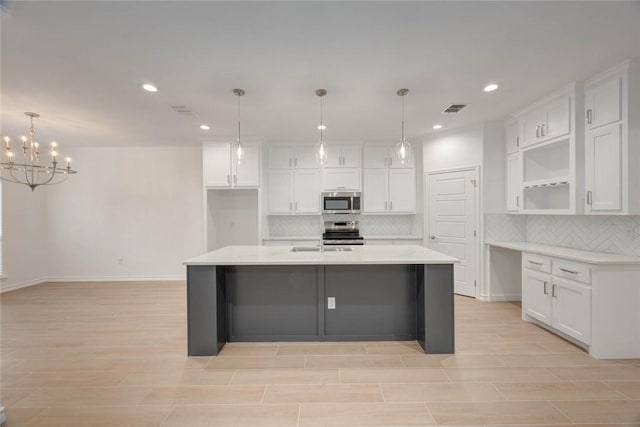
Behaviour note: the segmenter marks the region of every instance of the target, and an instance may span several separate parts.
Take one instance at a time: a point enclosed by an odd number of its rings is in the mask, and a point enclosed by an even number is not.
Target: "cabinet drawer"
[[[567,261],[553,259],[553,273],[554,277],[561,277],[585,283],[591,283],[591,270],[590,266],[583,264]]]
[[[527,253],[523,253],[522,264],[523,268],[528,268],[532,270],[543,271],[541,272],[551,273],[551,259],[543,256],[540,256]]]

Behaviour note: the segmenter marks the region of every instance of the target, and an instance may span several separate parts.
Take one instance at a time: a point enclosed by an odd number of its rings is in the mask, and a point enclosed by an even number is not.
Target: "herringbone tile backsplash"
[[[493,214],[487,214],[485,218],[485,235],[487,241],[514,241],[523,240],[531,242],[602,252],[640,256],[640,216],[536,216]],[[524,236],[520,233],[524,225]]]

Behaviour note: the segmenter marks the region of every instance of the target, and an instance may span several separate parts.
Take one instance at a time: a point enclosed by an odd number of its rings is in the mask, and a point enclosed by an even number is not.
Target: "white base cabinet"
[[[583,272],[590,272],[590,267],[582,264],[570,263],[562,260],[523,253],[522,294],[522,307],[523,319],[531,318],[564,334],[588,346],[591,341],[591,282],[583,283],[563,276],[582,278],[590,281],[590,275]]]
[[[522,252],[522,316],[524,320],[533,322],[562,336],[587,349],[594,358],[640,358],[640,263],[630,264],[587,264],[554,257],[533,254]]]

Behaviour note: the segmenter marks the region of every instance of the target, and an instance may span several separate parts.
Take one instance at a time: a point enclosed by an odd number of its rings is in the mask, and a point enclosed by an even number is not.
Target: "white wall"
[[[2,205],[3,237],[2,242],[3,270],[2,291],[13,289],[41,282],[47,275],[47,259],[46,255],[47,237],[45,231],[44,217],[46,193],[48,189],[43,187],[36,189],[34,193],[24,185],[8,183],[2,183]]]
[[[423,142],[423,167],[425,172],[430,171],[468,166],[473,166],[482,164],[483,158],[483,130],[482,126],[474,126],[453,132],[437,134],[431,136]]]
[[[231,245],[257,245],[261,244],[259,237],[259,215],[258,211],[259,193],[258,189],[243,189],[225,190],[207,190],[207,232],[208,246],[206,250],[210,251]]]
[[[62,280],[103,279],[143,279],[182,278],[185,274],[183,260],[204,252],[201,169],[201,147],[177,148],[154,148],[92,149],[77,149],[68,153],[73,158],[79,174],[58,186],[48,188],[45,223],[49,237],[48,244],[49,277]]]
[[[483,128],[483,155],[482,170],[483,214],[494,213],[506,213],[506,168],[504,126],[503,121],[497,121],[495,122],[486,122]]]

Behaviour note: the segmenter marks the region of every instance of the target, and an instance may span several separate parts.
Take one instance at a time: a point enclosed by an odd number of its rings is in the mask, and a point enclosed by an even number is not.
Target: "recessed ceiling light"
[[[494,91],[499,88],[500,84],[498,83],[490,83],[484,87],[484,91],[486,92],[490,92]]]
[[[326,130],[326,125],[318,125],[317,128],[319,130]]]
[[[431,127],[435,130],[443,129],[441,128],[444,127],[440,124],[436,124]]]
[[[147,83],[145,84],[143,84],[142,87],[143,89],[149,92],[156,92],[158,91],[157,87],[151,84]]]
[[[209,126],[205,124],[201,124],[203,125],[200,125],[200,129],[205,130],[210,130],[210,126]]]

